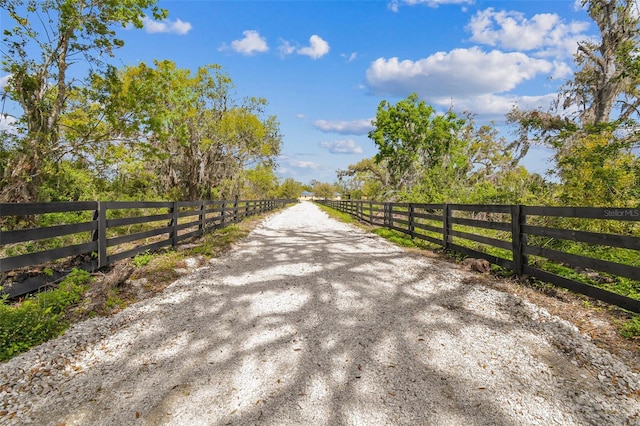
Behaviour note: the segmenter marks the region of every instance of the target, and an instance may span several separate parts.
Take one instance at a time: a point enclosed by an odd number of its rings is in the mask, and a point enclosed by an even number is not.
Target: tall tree
[[[609,123],[615,106],[620,110],[617,119],[622,122],[639,114],[640,100],[639,94],[640,76],[640,12],[637,0],[583,0],[582,5],[587,7],[588,13],[598,27],[601,39],[597,42],[579,42],[576,60],[579,69],[563,93],[565,105],[570,105],[579,108],[579,116],[582,126]]]
[[[191,200],[221,196],[238,196],[243,189],[244,169],[262,164],[271,168],[282,144],[278,124],[274,116],[263,117],[266,100],[259,98],[246,99],[242,104],[236,103],[232,96],[233,83],[227,74],[217,65],[201,66],[194,75],[190,70],[178,68],[172,61],[156,61],[153,68],[143,63],[121,70],[119,83],[106,85],[112,92],[111,104],[116,106],[110,119],[114,126],[123,122],[122,135],[134,152],[133,161],[144,160],[158,175],[158,192],[171,197]]]
[[[277,192],[278,197],[281,198],[291,199],[300,197],[303,191],[303,184],[294,180],[293,178],[286,178],[280,185]]]
[[[34,201],[40,198],[39,187],[59,159],[64,156],[64,143],[61,139],[59,121],[66,108],[70,94],[77,85],[77,79],[70,77],[71,66],[79,63],[97,73],[102,68],[104,55],[113,55],[113,50],[123,45],[123,41],[117,38],[114,27],[132,25],[140,29],[143,25],[142,18],[150,11],[157,20],[166,16],[166,12],[155,6],[156,0],[1,0],[0,5],[13,21],[13,26],[8,26],[4,29],[2,70],[10,74],[7,90],[8,96],[22,108],[22,116],[17,123],[20,135],[4,170],[0,198],[5,201]]]
[[[450,111],[443,115],[437,114],[434,108],[427,105],[415,93],[393,105],[386,101],[382,101],[378,107],[373,123],[375,127],[369,134],[379,150],[375,157],[376,162],[386,161],[390,177],[390,185],[396,189],[401,190],[416,184],[426,170],[442,167],[454,167],[462,159],[459,155],[459,149],[460,141],[455,136],[465,122]]]
[[[639,159],[636,151],[640,147],[638,125],[640,114],[640,14],[636,0],[583,0],[582,4],[596,24],[600,32],[598,41],[585,41],[578,44],[575,60],[577,69],[572,80],[565,84],[559,94],[555,107],[548,111],[541,110],[523,111],[514,109],[507,118],[519,127],[520,137],[517,142],[525,154],[531,142],[545,144],[554,151],[555,172],[564,184],[560,196],[566,202],[589,205],[608,203],[637,205],[637,191],[623,191],[629,184],[633,188],[640,186]],[[622,165],[617,173],[610,172],[613,164]],[[580,176],[579,180],[573,179],[576,175]]]
[[[313,181],[312,191],[314,195],[314,197],[318,198],[327,199],[333,199],[335,195],[337,188],[333,185],[325,182]]]
[[[273,168],[263,164],[260,164],[255,167],[244,171],[242,178],[244,185],[243,189],[240,194],[240,198],[249,199],[268,199],[276,196],[278,189],[278,180],[274,172]]]
[[[393,105],[386,101],[380,103],[373,124],[375,128],[368,134],[379,150],[375,157],[377,163],[384,163],[389,174],[389,189],[388,198],[392,199],[412,197],[411,192],[420,191],[427,199],[455,176],[465,173],[468,163],[463,150],[465,142],[458,137],[465,121],[451,111],[439,115],[434,108],[426,105],[415,93]]]
[[[385,162],[377,162],[372,158],[366,158],[356,163],[348,166],[348,169],[337,171],[338,183],[343,189],[343,192],[352,194],[352,198],[358,198],[374,200],[383,200],[386,198],[389,181],[389,174],[387,170]]]

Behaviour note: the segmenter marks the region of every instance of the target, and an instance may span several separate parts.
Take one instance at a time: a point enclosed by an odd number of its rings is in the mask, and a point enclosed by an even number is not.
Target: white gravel
[[[64,335],[0,365],[0,424],[106,425],[143,424],[225,425],[229,424],[406,425],[586,425],[640,424],[638,365],[628,365],[587,341],[572,325],[517,297],[475,284],[462,283],[471,274],[444,262],[407,253],[374,235],[332,220],[311,203],[301,203],[265,221],[230,253],[178,280],[157,297],[140,302],[110,318],[97,318],[75,325]]]

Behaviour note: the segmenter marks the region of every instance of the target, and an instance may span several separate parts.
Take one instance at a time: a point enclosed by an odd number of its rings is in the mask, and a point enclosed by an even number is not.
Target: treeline
[[[640,111],[640,21],[634,0],[582,2],[600,30],[600,40],[580,42],[575,58],[577,72],[562,88],[551,110],[512,110],[507,117],[519,136],[515,141],[508,141],[491,125],[477,125],[472,114],[458,115],[451,111],[439,114],[413,94],[395,104],[384,101],[380,104],[369,136],[377,146],[379,152],[372,158],[363,160],[338,172],[338,186],[353,199],[439,203],[515,204],[636,207],[640,205],[640,129],[638,122]],[[552,154],[550,177],[529,173],[520,163],[533,143],[547,147]]]
[[[272,195],[276,181],[273,171],[275,157],[280,153],[281,139],[275,117],[263,115],[266,100],[253,98],[238,103],[232,98],[232,80],[217,66],[202,67],[194,74],[168,61],[156,61],[152,67],[144,63],[118,70],[111,68],[103,75],[93,75],[88,86],[73,87],[58,121],[58,128],[38,145],[33,143],[29,123],[3,147],[4,166],[2,198],[7,201],[49,201],[99,199],[158,199],[189,200],[239,196],[263,198]]]
[[[206,65],[193,72],[165,59],[116,69],[103,61],[122,45],[112,28],[130,25],[141,27],[143,17],[151,13],[157,19],[166,17],[166,11],[156,8],[154,0],[132,0],[125,9],[116,1],[42,2],[14,0],[2,3],[14,23],[4,26],[2,70],[8,74],[3,101],[18,111],[11,126],[0,133],[0,202],[103,200],[149,200],[160,199],[183,200],[233,198],[266,198],[279,196],[282,191],[274,172],[276,158],[280,152],[282,141],[277,118],[266,113],[267,100],[260,98],[237,99],[230,76],[219,65]]]

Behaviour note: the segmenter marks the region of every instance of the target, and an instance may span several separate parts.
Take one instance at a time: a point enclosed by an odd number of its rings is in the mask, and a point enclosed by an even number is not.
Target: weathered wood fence
[[[297,200],[272,199],[268,200],[238,200],[175,202],[68,202],[46,203],[0,203],[0,257],[0,274],[14,270],[70,257],[85,257],[76,266],[89,271],[94,271],[115,261],[169,246],[175,247],[178,243],[191,237],[203,235],[206,231],[223,227],[240,221],[246,217],[270,211]],[[65,214],[64,219],[75,218],[76,222],[24,229],[10,229],[12,223],[18,223],[18,218],[56,214]],[[36,290],[43,285],[42,276],[27,278],[3,289],[11,298]],[[49,271],[51,281],[58,278],[67,271]],[[65,238],[74,241],[72,245],[64,245]]]
[[[370,224],[386,227],[435,244],[467,256],[485,259],[492,263],[511,270],[519,276],[529,276],[635,312],[640,312],[640,301],[635,299],[541,269],[538,265],[546,260],[577,270],[584,270],[627,278],[638,282],[633,285],[640,286],[640,265],[638,253],[640,246],[639,227],[634,223],[640,221],[640,208],[537,207],[517,205],[478,205],[387,203],[357,200],[325,201],[319,203],[350,214]],[[594,258],[549,247],[550,243],[557,240],[585,243],[607,249],[626,249],[632,251],[629,264]],[[627,222],[628,235],[568,229],[566,225],[567,220],[583,220]],[[469,247],[471,241],[494,249],[491,254]]]

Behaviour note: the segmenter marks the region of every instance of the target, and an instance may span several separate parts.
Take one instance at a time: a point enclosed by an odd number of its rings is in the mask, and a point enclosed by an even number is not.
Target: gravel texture
[[[75,325],[60,337],[0,365],[0,424],[110,425],[137,424],[225,425],[229,424],[406,425],[426,424],[443,425],[586,425],[640,424],[640,379],[637,368],[596,347],[572,325],[515,296],[473,283],[473,274],[445,262],[411,254],[371,234],[333,220],[311,203],[301,203],[265,220],[231,252],[173,283],[160,295],[138,303],[110,318],[97,318]]]

